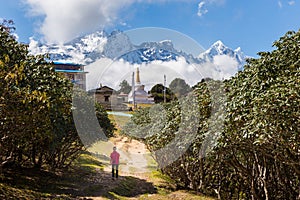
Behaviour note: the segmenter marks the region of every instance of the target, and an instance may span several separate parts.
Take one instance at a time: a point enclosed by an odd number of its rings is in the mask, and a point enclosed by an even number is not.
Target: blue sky
[[[192,38],[205,48],[207,48],[217,40],[221,40],[224,44],[233,49],[240,47],[246,55],[255,57],[257,52],[262,51],[268,51],[272,50],[272,43],[290,30],[298,31],[300,28],[300,0],[254,0],[250,1],[216,0],[0,0],[0,18],[15,20],[16,32],[19,37],[19,41],[27,43],[30,37],[50,43],[63,43],[76,37],[96,30],[103,29],[109,32],[116,29],[125,31],[138,28],[147,27],[158,27],[170,29],[180,32]]]

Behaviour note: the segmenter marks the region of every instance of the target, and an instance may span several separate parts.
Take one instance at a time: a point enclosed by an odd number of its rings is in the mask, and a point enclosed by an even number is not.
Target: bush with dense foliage
[[[72,116],[72,100],[73,86],[71,82],[62,75],[56,73],[53,66],[45,61],[44,56],[36,56],[30,55],[26,45],[18,43],[10,31],[14,29],[3,23],[0,27],[0,168],[12,165],[35,167],[49,166],[53,169],[65,167],[71,163],[82,150],[83,145],[77,133]],[[97,106],[96,110],[100,123],[106,123],[105,129],[108,135],[112,135],[113,126],[108,119],[107,114],[101,107]]]
[[[222,142],[221,150],[228,158],[227,165],[233,168],[237,176],[244,179],[246,186],[244,194],[255,199],[300,199],[300,125],[300,32],[289,32],[273,44],[277,48],[271,52],[259,52],[260,58],[250,60],[244,71],[231,79],[228,83],[228,98],[226,126],[224,131],[225,135],[220,141]]]
[[[218,197],[220,199],[300,199],[300,78],[300,32],[289,32],[274,43],[275,50],[271,52],[261,52],[258,59],[250,59],[244,70],[240,72],[230,79],[223,82],[208,79],[197,84],[193,89],[192,95],[197,96],[198,109],[191,108],[188,114],[199,118],[194,125],[197,129],[194,139],[184,153],[174,162],[167,166],[162,166],[162,171],[167,174],[176,181],[179,187],[190,188],[199,192]],[[125,128],[123,132],[145,142],[154,155],[159,165],[163,162],[162,156],[157,154],[158,150],[163,148],[173,140],[182,125],[182,121],[187,113],[182,111],[182,105],[179,101],[163,105],[163,109],[154,116],[150,112],[150,108],[137,112]],[[183,140],[177,143],[178,148],[182,147],[182,142],[189,143]],[[178,153],[175,149],[174,154]]]
[[[164,98],[166,101],[166,102],[170,102],[172,100],[176,98],[175,94],[167,87],[161,84],[157,84],[153,86],[150,91],[151,96],[153,96],[155,103],[159,103],[164,102]],[[164,94],[164,89],[165,91],[165,97]]]
[[[180,78],[174,78],[176,79],[172,80],[169,86],[170,90],[177,96],[175,97],[181,97],[189,93],[191,90],[190,86],[185,82],[186,81]]]

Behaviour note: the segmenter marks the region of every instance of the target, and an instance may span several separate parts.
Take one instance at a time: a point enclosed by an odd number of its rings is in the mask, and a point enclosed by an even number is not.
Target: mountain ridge
[[[162,62],[175,61],[180,57],[183,57],[187,63],[194,64],[192,63],[198,64],[210,62],[216,64],[220,69],[224,67],[222,63],[225,60],[231,59],[231,62],[237,65],[237,70],[242,70],[245,63],[246,57],[239,46],[234,50],[228,47],[220,40],[217,41],[210,46],[207,50],[196,56],[175,49],[171,40],[164,40],[156,42],[144,42],[138,45],[134,45],[130,40],[126,33],[119,31],[114,31],[109,34],[104,31],[96,31],[96,32],[79,37],[62,45],[56,45],[42,44],[32,39],[31,40],[29,46],[29,51],[33,54],[43,54],[47,53],[49,56],[51,61],[70,62],[86,65],[92,63],[101,58],[108,58],[114,60],[122,60],[131,64],[138,64],[149,63],[157,60]]]

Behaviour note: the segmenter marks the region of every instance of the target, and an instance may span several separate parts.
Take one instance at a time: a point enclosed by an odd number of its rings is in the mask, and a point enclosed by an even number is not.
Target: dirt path
[[[99,142],[93,145],[88,151],[94,154],[100,159],[104,166],[104,173],[99,170],[97,179],[95,177],[95,184],[98,185],[100,184],[103,185],[104,191],[114,191],[117,187],[122,194],[122,190],[133,190],[130,192],[124,192],[125,196],[128,195],[125,193],[136,193],[137,196],[143,194],[152,193],[156,191],[154,184],[151,182],[150,177],[152,171],[156,169],[156,164],[151,155],[144,144],[140,142],[135,140],[131,140],[124,136],[119,136],[112,138],[107,142]],[[114,146],[116,146],[117,150],[120,154],[119,176],[119,180],[112,180],[111,175],[111,166],[109,160],[109,156]],[[86,199],[100,200],[101,199],[108,199],[101,196],[97,197],[86,197]],[[135,199],[134,194],[127,198],[130,199]]]
[[[150,152],[146,148],[144,144],[140,142],[135,140],[131,140],[124,136],[119,136],[109,140],[108,142],[100,142],[96,144],[88,150],[91,152],[97,154],[106,158],[107,159],[101,160],[104,164],[104,171],[111,172],[111,167],[109,163],[109,156],[112,151],[113,146],[117,146],[117,150],[120,154],[120,163],[119,170],[121,176],[132,176],[140,178],[147,178],[144,176],[156,167],[155,162],[151,156]]]
[[[99,171],[95,184],[102,185],[102,192],[99,192],[99,195],[83,198],[86,199],[98,200],[105,199],[128,199],[132,200],[139,199],[145,199],[154,200],[158,199],[163,200],[174,199],[207,200],[211,198],[205,198],[195,195],[190,194],[184,191],[175,191],[175,185],[168,180],[165,180],[157,171],[157,165],[144,144],[136,140],[132,140],[124,136],[118,135],[107,142],[99,142],[95,144],[88,150],[99,158],[104,167],[104,172]],[[117,150],[120,154],[120,159],[119,172],[120,176],[118,180],[112,180],[111,175],[110,154],[114,146],[116,146]],[[120,196],[120,198],[114,196],[105,198],[102,193],[109,193],[112,192]],[[117,127],[120,131],[121,126],[117,123]],[[115,119],[115,121],[119,121]]]

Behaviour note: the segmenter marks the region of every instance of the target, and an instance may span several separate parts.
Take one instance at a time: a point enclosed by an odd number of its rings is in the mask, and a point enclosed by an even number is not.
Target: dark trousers
[[[118,166],[120,165],[116,164],[112,164],[112,177],[114,177],[118,178]],[[116,170],[116,174],[115,172]],[[116,175],[116,176],[115,177],[115,175]]]

